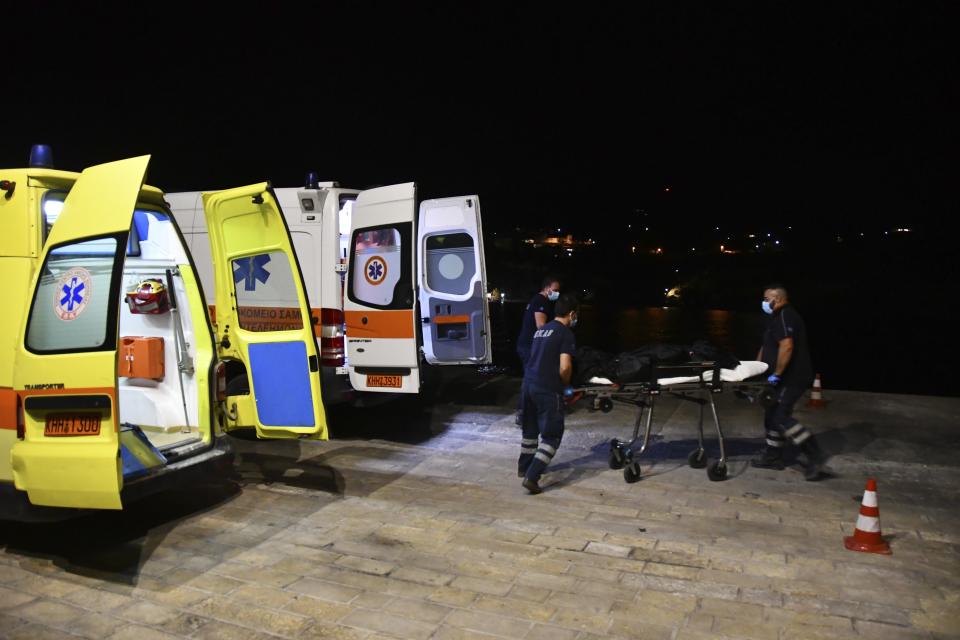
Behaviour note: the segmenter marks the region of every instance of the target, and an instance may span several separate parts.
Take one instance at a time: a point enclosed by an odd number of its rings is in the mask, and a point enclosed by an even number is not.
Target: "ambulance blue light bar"
[[[37,144],[32,146],[29,159],[29,168],[43,168],[54,169],[52,146],[44,144]]]

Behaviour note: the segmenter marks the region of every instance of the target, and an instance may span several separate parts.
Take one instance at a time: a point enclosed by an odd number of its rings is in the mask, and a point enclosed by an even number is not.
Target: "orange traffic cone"
[[[876,481],[868,478],[853,536],[845,537],[844,541],[845,547],[849,550],[890,555],[892,552],[887,542],[882,539],[876,490]]]
[[[808,403],[808,406],[814,408],[823,408],[826,406],[826,402],[823,398],[822,394],[821,379],[819,372],[815,378]]]

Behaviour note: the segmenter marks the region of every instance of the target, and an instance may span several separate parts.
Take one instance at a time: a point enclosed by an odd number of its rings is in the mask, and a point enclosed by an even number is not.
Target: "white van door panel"
[[[486,280],[479,198],[475,195],[423,201],[420,205],[418,231],[418,279],[424,355],[427,362],[440,365],[465,364],[486,364],[492,362],[489,309],[486,297]]]
[[[413,182],[363,191],[358,196],[352,211],[349,267],[344,305],[349,376],[353,387],[361,391],[416,393],[420,389],[419,360],[416,325],[414,242],[414,224],[416,193]]]

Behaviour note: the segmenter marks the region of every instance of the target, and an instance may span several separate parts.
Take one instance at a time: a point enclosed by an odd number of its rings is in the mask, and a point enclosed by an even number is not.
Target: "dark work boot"
[[[779,470],[783,470],[785,466],[783,459],[782,448],[777,447],[765,446],[758,455],[751,459],[751,466],[757,468],[761,468]]]
[[[825,458],[816,440],[815,436],[811,435],[800,444],[800,448],[807,460],[807,464],[804,470],[805,480],[812,481],[820,480],[824,474],[823,466]]]
[[[530,494],[534,495],[542,493],[542,489],[539,485],[537,481],[529,478],[525,478],[522,483],[522,485]]]

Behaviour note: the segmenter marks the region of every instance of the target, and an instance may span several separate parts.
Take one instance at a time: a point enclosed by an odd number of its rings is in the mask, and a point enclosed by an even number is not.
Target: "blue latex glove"
[[[775,374],[771,374],[767,380],[770,385],[776,386],[780,384],[782,380],[781,376]]]
[[[575,390],[573,386],[567,386],[563,391],[563,395],[566,397],[570,397],[574,394]]]

